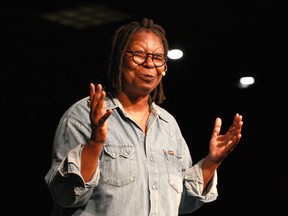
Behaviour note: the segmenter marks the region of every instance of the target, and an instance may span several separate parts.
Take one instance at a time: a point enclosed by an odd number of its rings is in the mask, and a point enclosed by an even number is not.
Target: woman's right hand
[[[95,90],[95,86],[92,82],[90,85],[90,96],[89,100],[90,100],[88,104],[90,108],[90,118],[92,133],[91,133],[90,144],[95,142],[96,144],[99,143],[103,144],[107,138],[108,134],[108,124],[106,120],[109,118],[112,113],[112,110],[106,110],[106,106],[107,107],[105,102],[106,92],[102,89],[102,85],[98,84]]]

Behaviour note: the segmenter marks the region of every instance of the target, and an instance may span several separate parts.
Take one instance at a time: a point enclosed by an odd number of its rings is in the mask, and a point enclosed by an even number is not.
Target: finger
[[[235,119],[233,123],[234,130],[234,134],[238,134],[241,133],[243,123],[242,119],[242,115],[237,114],[239,115],[235,116]]]
[[[213,130],[212,137],[216,137],[219,136],[221,128],[222,122],[223,121],[219,118],[216,118]]]
[[[93,83],[90,83],[90,95],[88,100],[87,101],[87,107],[90,108],[91,108],[92,100],[93,96],[94,98],[95,91],[95,87]]]
[[[233,138],[233,141],[232,139],[228,145],[228,150],[229,148],[231,152],[235,147],[236,147],[240,140],[241,136],[241,134],[238,134],[237,136]]]
[[[99,127],[103,126],[106,121],[110,116],[112,114],[112,110],[108,110],[99,120],[97,126],[98,127]]]
[[[243,124],[242,120],[242,116],[237,113],[238,114],[235,114],[232,124],[229,129],[230,132],[238,130],[240,127],[241,129],[242,124]]]
[[[102,86],[101,84],[97,84],[96,88],[96,90],[94,86],[94,93],[91,99],[92,103],[91,105],[93,112],[97,111],[95,110],[98,105],[99,101],[101,97],[102,90]]]
[[[101,91],[98,95],[99,98],[97,98],[96,110],[106,109],[106,105],[105,101],[106,93],[105,91]]]
[[[90,83],[90,100],[92,100],[95,93],[95,85],[92,83]]]
[[[233,125],[238,126],[240,125],[241,126],[243,122],[242,121],[242,115],[240,115],[237,113],[234,118]]]

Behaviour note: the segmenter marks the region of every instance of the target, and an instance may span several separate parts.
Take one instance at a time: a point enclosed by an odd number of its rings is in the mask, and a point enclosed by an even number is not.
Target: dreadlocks
[[[108,79],[106,89],[107,93],[108,91],[114,98],[121,90],[121,79],[123,63],[124,54],[129,45],[130,40],[135,33],[141,31],[148,30],[159,36],[163,44],[164,50],[164,55],[167,56],[168,50],[168,42],[166,38],[164,29],[159,25],[154,23],[152,19],[143,18],[142,22],[132,22],[126,25],[124,25],[118,28],[115,33],[112,42],[112,48],[108,68]],[[152,101],[158,103],[158,104],[162,103],[165,99],[162,82],[162,80],[157,87],[152,91],[150,95]]]

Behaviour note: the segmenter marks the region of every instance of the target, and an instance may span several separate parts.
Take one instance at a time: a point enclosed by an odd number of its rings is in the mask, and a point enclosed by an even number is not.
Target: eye
[[[140,50],[136,50],[135,52],[134,50],[134,55],[139,56],[140,56],[143,57],[141,56],[145,57],[146,55],[146,53]]]
[[[164,59],[164,55],[159,53],[155,53],[157,54],[154,54],[154,59],[159,60],[163,60]]]

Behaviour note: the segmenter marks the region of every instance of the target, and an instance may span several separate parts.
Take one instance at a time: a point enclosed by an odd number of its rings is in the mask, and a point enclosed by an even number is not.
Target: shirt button
[[[154,185],[151,187],[155,190],[159,188],[155,185]]]
[[[150,157],[150,160],[153,161],[153,157]]]

